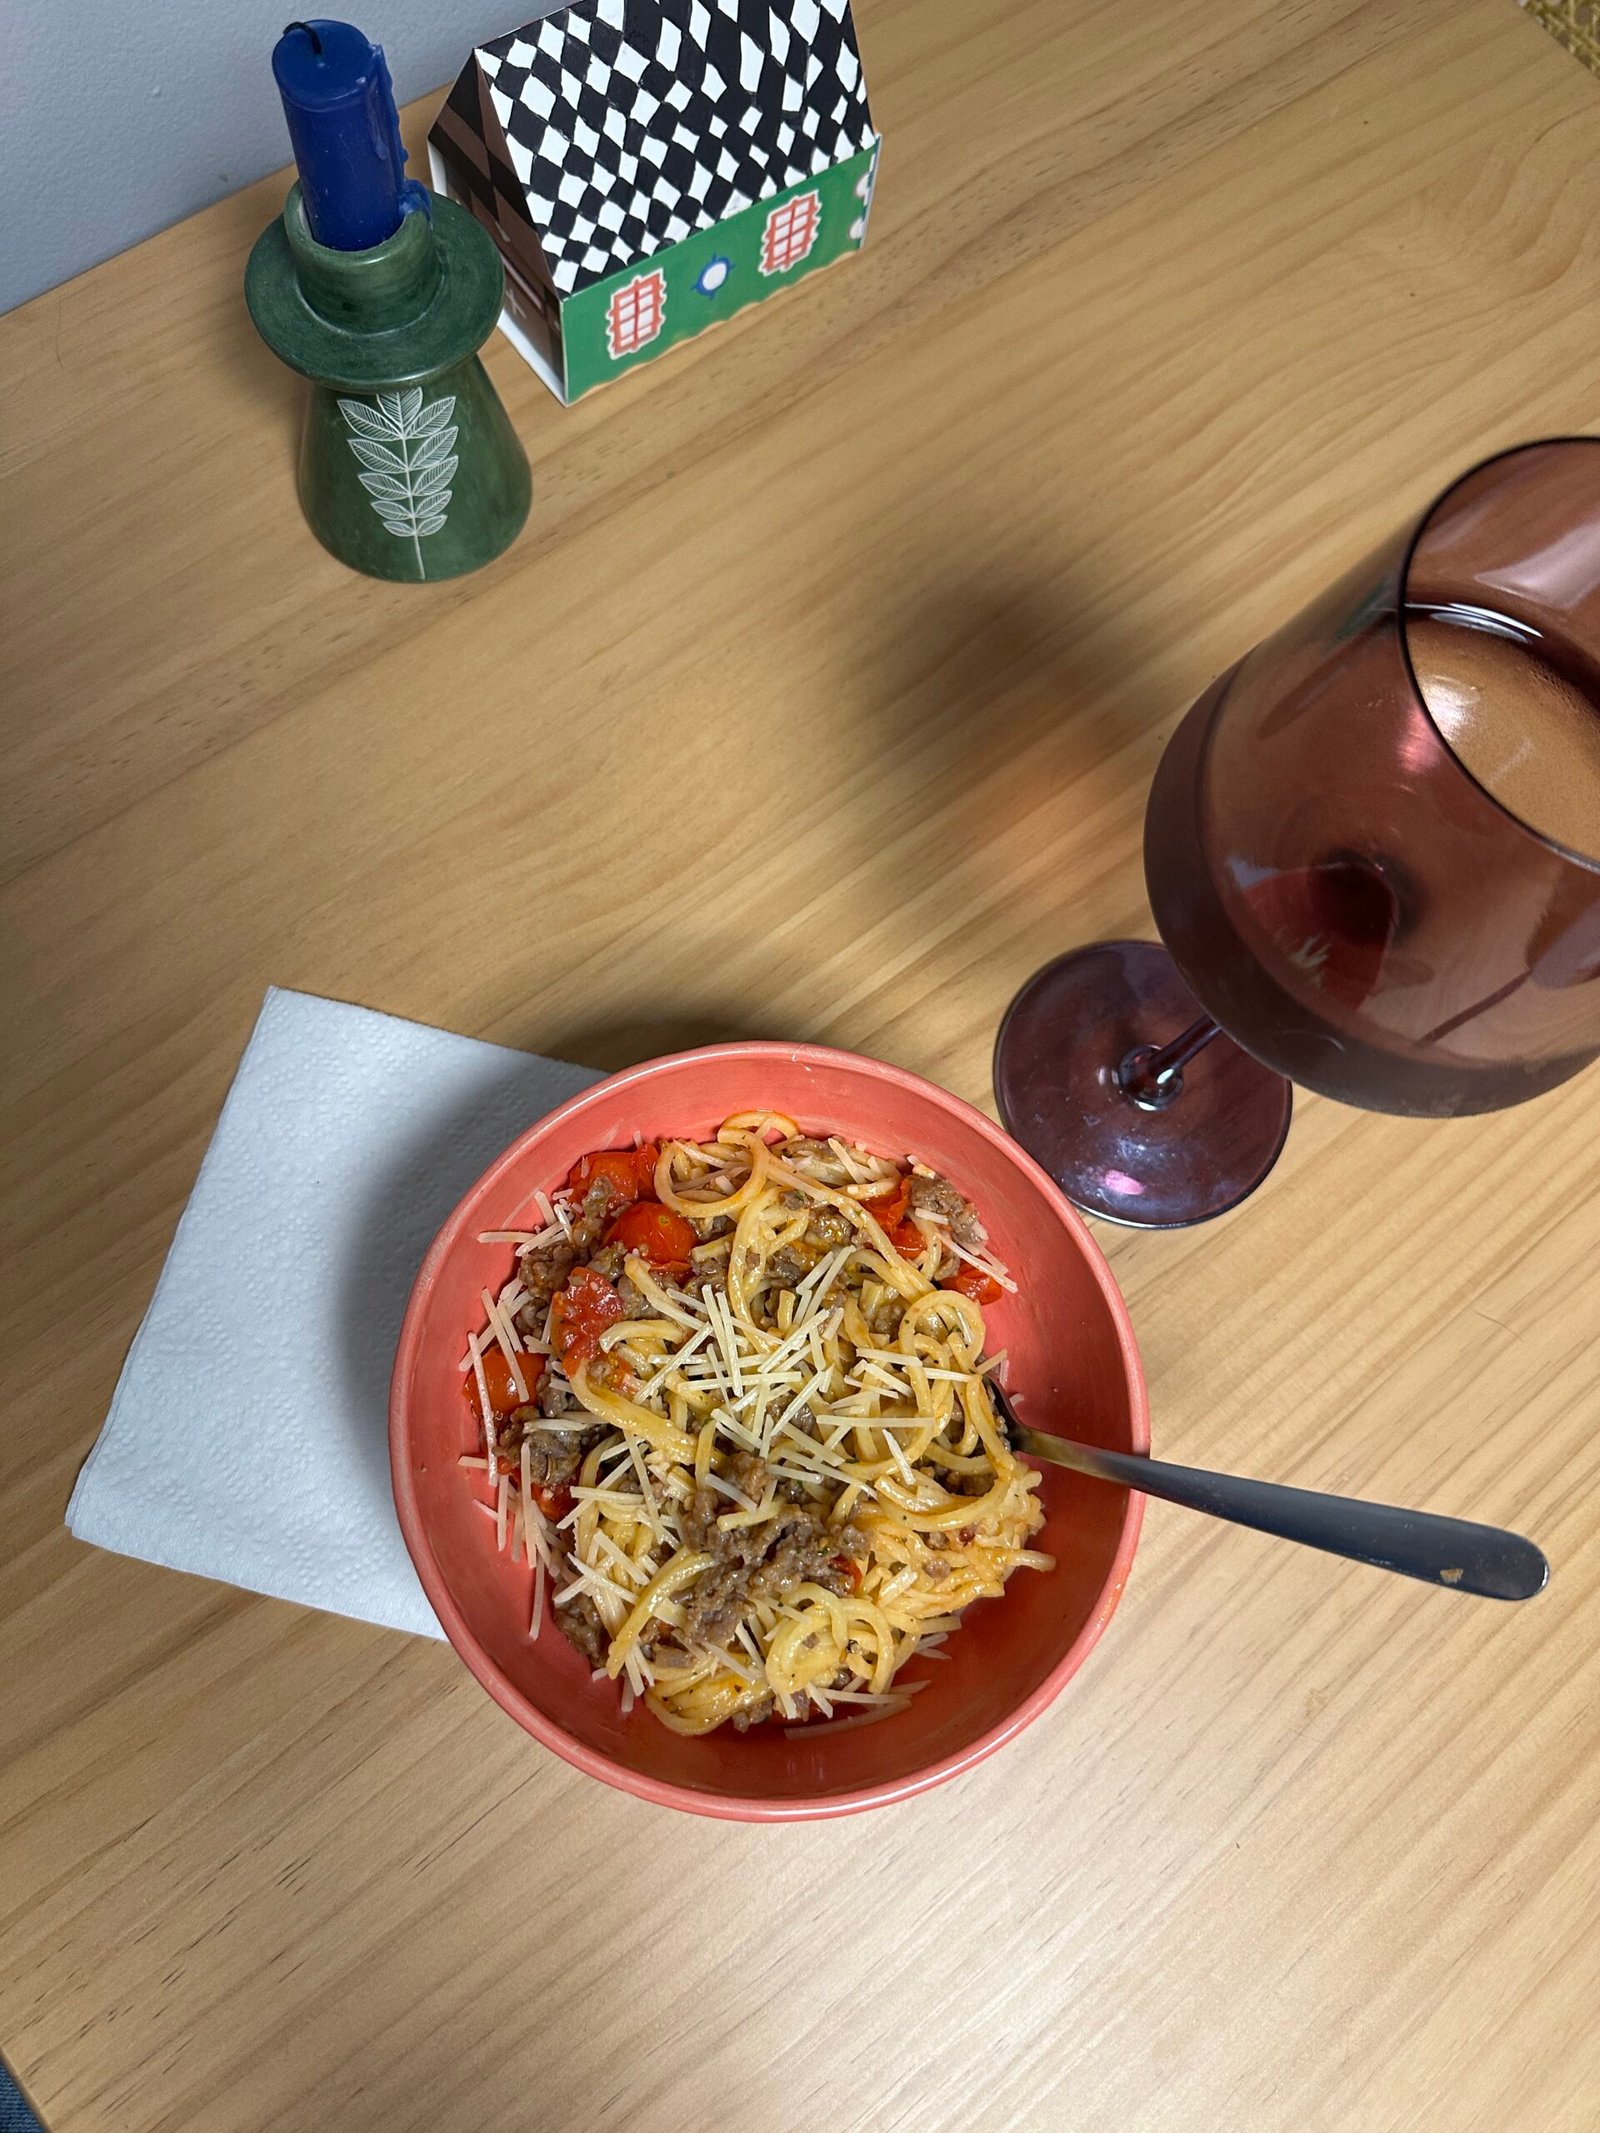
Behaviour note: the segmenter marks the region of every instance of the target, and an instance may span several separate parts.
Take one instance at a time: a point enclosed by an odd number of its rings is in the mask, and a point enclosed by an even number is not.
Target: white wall
[[[270,64],[271,47],[295,9],[290,0],[60,0],[5,0],[0,6],[5,122],[0,128],[0,181],[8,204],[0,237],[0,313],[289,161],[289,146]],[[473,44],[518,26],[531,10],[518,11],[518,0],[350,0],[354,20],[385,50],[401,103],[455,77]],[[324,1],[312,11],[340,15],[344,8]]]

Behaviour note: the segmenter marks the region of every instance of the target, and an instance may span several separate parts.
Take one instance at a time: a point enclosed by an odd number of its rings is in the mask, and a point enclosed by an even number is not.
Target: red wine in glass
[[[1363,1108],[1442,1117],[1500,1108],[1554,1088],[1600,1054],[1600,438],[1521,446],[1463,476],[1407,531],[1213,685],[1180,723],[1159,765],[1147,809],[1144,865],[1163,943],[1110,943],[1064,956],[1033,978],[1009,1010],[996,1050],[996,1091],[1006,1123],[1085,1209],[1138,1226],[1179,1226],[1235,1206],[1270,1170],[1288,1131],[1292,1081]]]

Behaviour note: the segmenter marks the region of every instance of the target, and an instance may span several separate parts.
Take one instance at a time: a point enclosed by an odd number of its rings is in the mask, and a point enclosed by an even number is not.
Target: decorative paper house
[[[530,23],[473,51],[429,138],[433,185],[475,213],[495,237],[508,270],[503,330],[564,403],[860,246],[878,153],[847,0],[556,0]]]

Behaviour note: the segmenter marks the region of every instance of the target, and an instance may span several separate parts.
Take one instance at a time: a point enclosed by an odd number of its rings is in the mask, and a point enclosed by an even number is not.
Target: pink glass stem
[[[1151,1111],[1164,1110],[1182,1094],[1184,1068],[1220,1033],[1221,1025],[1211,1017],[1202,1015],[1164,1046],[1138,1046],[1128,1053],[1117,1068],[1115,1078],[1118,1088],[1140,1108]]]

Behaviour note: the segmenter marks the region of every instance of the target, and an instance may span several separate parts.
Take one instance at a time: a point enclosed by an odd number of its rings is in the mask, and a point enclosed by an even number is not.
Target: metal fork
[[[1095,1447],[1021,1424],[1007,1395],[990,1380],[988,1389],[1018,1453],[1337,1555],[1454,1590],[1507,1600],[1524,1600],[1538,1593],[1547,1582],[1550,1567],[1539,1547],[1510,1531],[1448,1517],[1169,1463]]]

